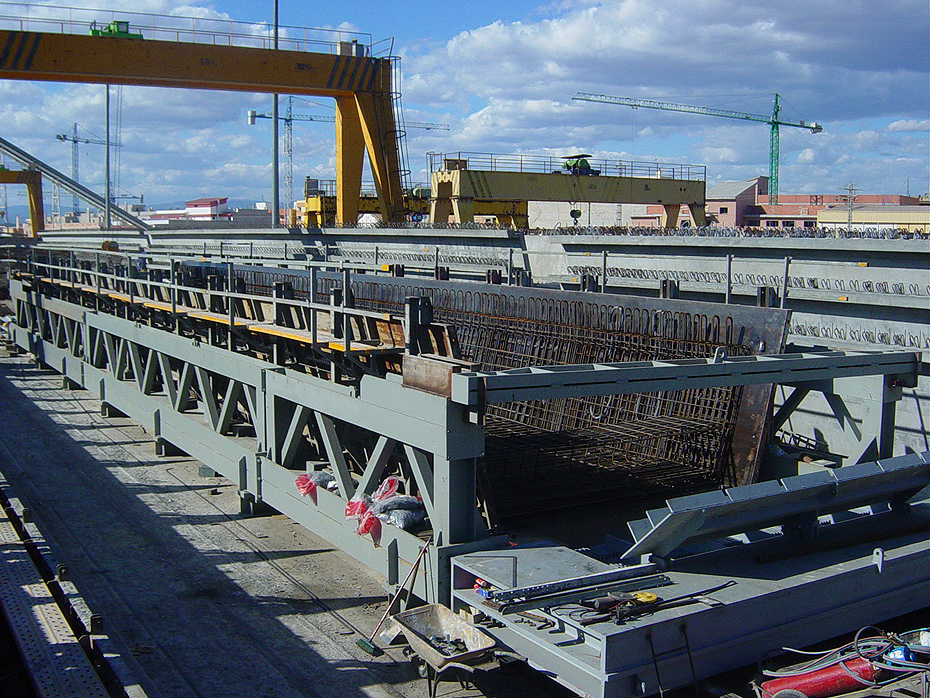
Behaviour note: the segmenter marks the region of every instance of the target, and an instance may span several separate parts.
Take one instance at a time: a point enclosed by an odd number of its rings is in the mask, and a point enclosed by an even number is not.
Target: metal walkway
[[[0,604],[28,669],[37,694],[41,698],[108,698],[108,694],[35,565],[6,512],[0,507]]]

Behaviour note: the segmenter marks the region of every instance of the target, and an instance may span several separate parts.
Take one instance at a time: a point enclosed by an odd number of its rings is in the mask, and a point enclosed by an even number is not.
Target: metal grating
[[[731,460],[730,447],[742,388],[735,387],[577,399],[516,402],[488,408],[485,471],[497,516],[504,518],[573,505],[579,501],[610,500],[720,485],[726,481]],[[679,359],[711,356],[722,345],[731,356],[748,355],[749,349],[737,342],[732,319],[678,312],[631,309],[579,299],[573,302],[547,298],[518,298],[496,293],[447,292],[428,288],[418,292],[432,298],[436,320],[455,326],[463,353],[489,370],[545,365]],[[405,296],[415,295],[413,288],[363,282],[353,285],[359,306],[400,313]]]
[[[29,556],[8,518],[0,510],[0,604],[26,663],[37,693],[42,698],[107,698],[108,694],[70,628],[66,620]]]
[[[490,406],[486,416],[486,454],[482,467],[485,493],[499,519],[587,502],[679,493],[736,483],[732,446],[743,388],[730,387],[659,393],[510,403]],[[415,281],[387,283],[355,276],[351,286],[357,307],[402,315],[407,296],[429,297],[436,321],[454,326],[464,356],[490,371],[530,366],[686,359],[712,356],[720,346],[731,356],[750,355],[744,328],[729,315],[714,315],[655,307],[624,306],[622,296],[608,304],[577,293],[572,298],[480,290]],[[291,281],[297,298],[309,297],[309,277],[286,270],[237,270],[245,278],[249,292],[268,295],[275,281]],[[332,288],[342,284],[336,277],[319,276],[315,300],[324,302]],[[732,306],[716,306],[726,313],[735,312]]]

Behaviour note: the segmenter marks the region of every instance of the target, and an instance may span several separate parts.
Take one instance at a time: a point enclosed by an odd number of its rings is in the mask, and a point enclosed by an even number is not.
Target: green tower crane
[[[778,94],[774,94],[773,110],[770,116],[705,107],[605,95],[578,92],[573,98],[573,100],[607,103],[638,107],[722,117],[766,123],[770,125],[769,197],[769,203],[778,204],[779,166],[779,126],[788,126],[808,129],[813,133],[820,133],[823,129],[822,125],[815,122],[798,121],[796,122],[779,120],[780,107]]]

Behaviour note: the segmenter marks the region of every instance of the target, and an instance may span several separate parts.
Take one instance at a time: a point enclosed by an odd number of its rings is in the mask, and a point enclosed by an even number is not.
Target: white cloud
[[[911,119],[903,119],[892,122],[887,126],[887,130],[893,132],[927,132],[930,128],[930,122],[926,119],[921,120]]]
[[[451,139],[476,149],[533,152],[546,145],[575,142],[590,152],[601,145],[680,162],[705,162],[726,180],[768,171],[768,139],[765,124],[746,125],[693,115],[569,101],[576,90],[769,114],[774,91],[781,93],[782,119],[825,122],[826,133],[838,130],[829,147],[823,135],[786,127],[781,128],[782,190],[828,188],[834,182],[810,167],[815,158],[810,139],[817,139],[817,162],[861,166],[861,186],[876,189],[898,185],[899,173],[875,167],[868,161],[906,152],[910,146],[899,137],[928,128],[922,118],[930,102],[926,37],[930,27],[930,13],[925,0],[898,0],[874,6],[830,0],[814,4],[785,0],[778,3],[716,0],[698,3],[675,0],[616,0],[597,2],[569,2],[546,6],[553,14],[537,22],[497,22],[459,34],[442,46],[405,61],[405,99],[428,111],[430,105],[461,116],[460,127]],[[915,176],[929,176],[926,163],[916,165]],[[559,110],[559,105],[576,104],[577,110]]]

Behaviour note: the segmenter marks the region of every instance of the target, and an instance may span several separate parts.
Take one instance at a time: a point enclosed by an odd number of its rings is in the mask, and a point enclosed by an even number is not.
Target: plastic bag
[[[335,477],[331,473],[324,471],[316,471],[309,474],[303,474],[297,477],[295,481],[295,485],[302,496],[309,496],[314,495],[317,487],[322,487],[333,490],[336,485]]]
[[[421,499],[408,495],[396,495],[390,498],[375,502],[371,505],[371,510],[374,515],[379,516],[398,509],[413,510],[420,510],[424,509],[424,505]]]
[[[426,513],[424,509],[417,510],[403,509],[394,509],[377,516],[378,519],[403,530],[408,530],[418,525],[424,521],[426,517]]]
[[[372,499],[376,502],[390,498],[395,496],[400,483],[397,477],[393,476],[390,476],[384,480],[372,497]]]
[[[357,520],[361,521],[374,503],[394,496],[400,484],[398,478],[394,476],[390,476],[384,480],[376,491],[372,496],[365,494],[356,493],[347,503],[345,510],[345,518]]]
[[[382,521],[402,529],[407,530],[421,523],[426,517],[425,506],[420,498],[407,495],[395,495],[395,496],[373,503],[370,513]]]
[[[369,511],[360,517],[356,532],[360,536],[365,535],[370,533],[373,539],[377,542],[380,538],[381,530],[381,521]]]
[[[361,520],[363,516],[367,513],[373,501],[370,496],[363,494],[356,494],[353,498],[348,501],[345,508],[345,519]]]

